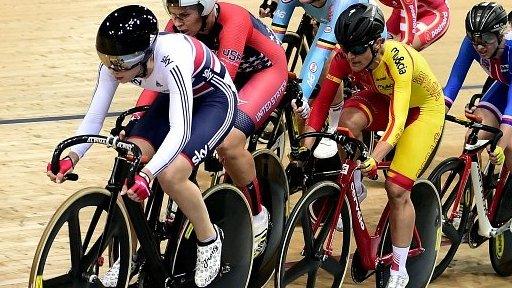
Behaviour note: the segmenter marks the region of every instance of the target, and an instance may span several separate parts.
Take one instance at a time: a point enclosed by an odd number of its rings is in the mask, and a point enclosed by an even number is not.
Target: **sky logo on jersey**
[[[173,62],[170,58],[169,55],[167,55],[163,57],[161,61],[162,64],[163,62],[165,67],[166,67],[172,63]]]
[[[135,78],[131,80],[131,83],[137,85],[137,86],[141,86],[142,84],[142,80],[137,78]]]
[[[195,150],[194,153],[195,154],[192,158],[192,162],[196,165],[198,165],[208,154],[208,150],[209,150],[207,145],[206,145],[202,148],[198,150],[200,151]]]
[[[212,69],[205,69],[202,74],[202,76],[206,78],[208,82],[209,81],[214,77],[214,75],[211,70]]]

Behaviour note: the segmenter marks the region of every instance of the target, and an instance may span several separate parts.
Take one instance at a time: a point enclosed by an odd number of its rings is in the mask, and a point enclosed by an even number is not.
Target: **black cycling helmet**
[[[358,3],[350,6],[341,13],[336,22],[334,33],[339,44],[346,48],[358,46],[368,46],[375,40],[381,37],[384,30],[385,24],[384,16],[379,7],[369,4]]]
[[[158,24],[156,16],[148,8],[138,5],[131,5],[118,8],[107,16],[99,27],[96,39],[96,49],[102,63],[109,68],[116,70],[128,70],[142,63],[143,70],[146,70],[145,64],[152,54],[155,41],[158,34]]]
[[[469,38],[471,39],[476,36],[481,37],[485,33],[493,33],[499,37],[504,30],[507,24],[507,14],[503,6],[494,2],[482,2],[472,7],[472,8],[467,14],[465,22],[466,32]]]

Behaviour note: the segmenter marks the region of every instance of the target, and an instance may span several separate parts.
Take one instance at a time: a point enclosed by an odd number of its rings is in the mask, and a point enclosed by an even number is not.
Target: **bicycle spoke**
[[[320,253],[323,249],[323,246],[326,239],[329,234],[330,230],[330,224],[328,220],[332,218],[333,217],[333,213],[335,209],[334,208],[328,213],[327,214],[326,220],[325,222],[321,228],[316,239],[314,241],[313,248],[316,253]]]
[[[309,213],[303,213],[303,214],[301,218],[301,224],[303,232],[304,248],[304,252],[306,256],[309,256],[314,255],[313,245],[314,237],[312,229],[311,220],[308,214]]]
[[[87,251],[88,246],[92,236],[94,232],[99,221],[101,215],[103,211],[102,207],[98,206],[96,209],[90,222],[90,226],[88,227],[86,235],[84,239],[83,247],[83,251]]]
[[[342,271],[344,271],[343,267],[337,260],[337,259],[331,256],[322,262],[321,267],[321,268],[325,270],[337,278],[341,277],[343,275],[340,275]]]
[[[445,222],[443,225],[442,230],[443,233],[446,238],[453,242],[460,242],[461,238],[460,235],[453,225],[449,222]]]
[[[43,280],[43,287],[54,288],[62,288],[77,287],[77,283],[73,283],[73,282],[69,274],[65,274],[65,275],[58,276],[50,279]]]
[[[307,285],[306,287],[310,288],[314,288],[316,283],[315,283],[316,281],[318,268],[313,271],[308,272]]]
[[[68,220],[68,224],[69,242],[71,257],[71,267],[73,275],[77,275],[80,271],[80,262],[82,255],[83,251],[81,239],[80,221],[79,218],[78,213],[74,213]]]
[[[305,257],[299,261],[294,263],[294,265],[289,268],[289,269],[285,271],[284,276],[284,280],[285,286],[289,284],[298,278],[307,273],[314,270],[315,271],[317,270],[320,264],[320,261],[315,261],[309,257]]]
[[[84,254],[81,262],[81,268],[84,272],[87,268],[95,262],[95,259],[103,253],[107,247],[110,241],[118,230],[120,226],[116,225],[112,225],[108,234],[101,248],[99,247],[101,240],[104,235],[103,232],[98,238],[91,248],[88,253]]]

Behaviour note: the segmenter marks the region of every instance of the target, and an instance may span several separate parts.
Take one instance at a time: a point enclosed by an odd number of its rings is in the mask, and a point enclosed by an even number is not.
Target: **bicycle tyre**
[[[331,216],[334,211],[335,206],[331,204],[324,218],[317,220],[323,223],[318,234],[325,238],[312,242],[316,245],[309,252],[303,251],[299,253],[301,260],[295,261],[295,265],[286,271],[287,262],[286,259],[289,253],[291,254],[291,242],[295,229],[307,227],[311,228],[312,223],[309,211],[312,204],[316,201],[330,201],[326,203],[336,203],[340,194],[340,188],[336,183],[329,181],[322,181],[312,186],[309,190],[298,202],[293,209],[288,219],[282,241],[275,272],[275,287],[278,288],[286,287],[291,282],[304,275],[307,274],[307,283],[305,287],[311,288],[316,286],[315,285],[319,268],[323,269],[335,277],[331,286],[338,288],[342,285],[346,272],[350,248],[351,226],[351,218],[346,198],[341,213],[344,232],[342,236],[341,251],[339,260],[332,256],[325,258],[323,248],[326,235],[330,225]],[[289,275],[291,269],[293,273],[297,270],[296,275]],[[322,283],[326,283],[325,277],[322,277]],[[292,244],[297,247],[296,241]],[[302,285],[304,285],[303,279],[301,281]]]
[[[95,212],[106,212],[111,198],[111,193],[105,189],[97,187],[90,187],[78,191],[69,197],[56,211],[48,223],[38,244],[33,261],[30,273],[29,288],[54,287],[89,287],[89,283],[90,277],[84,277],[83,273],[89,272],[93,269],[97,269],[94,259],[99,245],[99,235],[96,239],[95,244],[90,247],[83,247],[82,237],[80,227],[77,228],[73,226],[81,222],[69,224],[68,220],[80,221],[79,213],[81,209],[89,207],[96,207]],[[121,201],[117,199],[114,217],[112,222],[110,239],[117,238],[120,244],[119,248],[120,266],[117,287],[128,287],[128,280],[131,262],[131,235],[130,235],[128,215]],[[68,236],[75,239],[69,239],[69,246],[74,245],[70,252],[70,268],[66,274],[44,280],[43,273],[48,259],[49,253],[60,230],[68,222],[68,229]],[[74,271],[76,266],[80,267],[87,264],[87,271]],[[102,253],[108,249],[109,240],[104,242],[104,247],[100,248]],[[103,228],[98,226],[92,221],[92,229]],[[89,264],[80,261],[87,261],[84,259],[91,260]],[[53,266],[49,264],[50,271]],[[62,259],[61,253],[58,258]],[[78,251],[80,255],[76,254]]]
[[[441,200],[443,221],[442,226],[443,235],[442,236],[442,243],[440,248],[440,252],[434,272],[432,277],[432,281],[439,277],[446,269],[453,259],[457,250],[461,243],[464,235],[467,231],[467,225],[471,210],[472,202],[470,182],[468,181],[464,190],[464,195],[460,202],[459,209],[461,209],[460,216],[460,221],[457,225],[450,221],[446,221],[451,210],[454,201],[461,181],[461,176],[464,171],[464,163],[460,158],[452,157],[441,162],[431,173],[428,178],[435,186],[439,194]],[[451,243],[446,254],[440,253],[445,250],[443,245],[445,238]],[[448,178],[442,179],[446,173],[448,173]],[[453,180],[457,181],[453,186]],[[446,182],[450,179],[450,183]]]
[[[247,287],[252,268],[253,239],[252,224],[252,216],[249,205],[242,193],[234,186],[227,184],[220,184],[210,188],[203,193],[203,197],[210,216],[211,221],[222,229],[224,234],[224,238],[221,257],[222,265],[229,264],[230,271],[215,279],[208,287],[210,288],[233,287]],[[172,267],[171,266],[173,275],[187,274],[194,272],[196,261],[196,247],[197,239],[193,230],[192,224],[186,219],[178,236],[177,248],[174,252]],[[185,287],[195,287],[192,283]]]
[[[415,183],[411,191],[411,200],[414,206],[416,215],[415,220],[415,227],[421,241],[421,246],[424,250],[419,254],[413,257],[408,257],[406,264],[406,268],[410,278],[415,280],[410,282],[407,287],[414,288],[420,288],[427,287],[431,279],[435,266],[440,244],[441,226],[441,205],[438,194],[434,185],[427,180],[418,179]],[[386,223],[384,233],[379,244],[379,257],[381,258],[392,253],[392,247],[389,221]],[[390,274],[389,266],[384,266],[381,262],[377,264],[376,273],[376,287],[386,287]],[[414,238],[411,244],[411,249],[417,248],[419,243],[415,243]]]
[[[286,126],[283,117],[277,117],[278,114],[272,113],[267,121],[266,127],[263,128],[259,138],[257,140],[259,143],[264,144],[266,149],[268,149],[277,155],[281,162],[285,154],[286,144]],[[276,132],[272,133],[273,130],[276,125],[278,125]],[[249,152],[254,152],[253,150]],[[266,131],[271,130],[268,132]]]
[[[489,241],[489,254],[492,266],[494,270],[499,276],[506,277],[512,275],[512,232],[508,230],[496,237],[492,237]],[[505,185],[504,188],[500,203],[496,211],[496,214],[493,220],[493,226],[497,227],[506,223],[510,219],[512,218],[512,177],[509,176]]]

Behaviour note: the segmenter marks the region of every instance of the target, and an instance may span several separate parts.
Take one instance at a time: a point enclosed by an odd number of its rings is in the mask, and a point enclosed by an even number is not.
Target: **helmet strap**
[[[372,45],[369,47],[372,55],[372,58],[370,62],[368,63],[364,69],[369,70],[370,70],[369,68],[374,62],[377,55],[378,50],[374,49],[373,45]]]
[[[497,55],[498,51],[503,49],[504,48],[500,47],[502,43],[502,42],[504,39],[503,35],[496,34],[498,40],[498,44],[495,50],[490,58],[492,59],[493,58]]]
[[[214,8],[210,14],[203,16],[201,16],[202,23],[201,26],[200,31],[205,32],[206,32],[207,24],[207,20],[211,13],[215,13],[215,22],[217,21],[218,13],[218,8],[217,3],[214,7]]]
[[[139,73],[134,77],[137,78],[145,78],[147,75],[147,62],[148,61],[139,63],[141,68]]]

